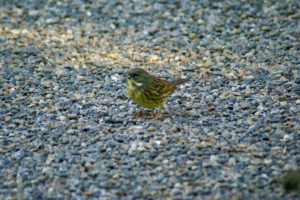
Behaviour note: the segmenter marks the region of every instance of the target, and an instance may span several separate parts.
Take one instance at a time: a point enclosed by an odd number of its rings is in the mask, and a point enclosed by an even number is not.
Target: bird
[[[285,176],[283,179],[282,184],[285,190],[289,192],[292,191],[298,191],[296,190],[300,191],[300,170],[295,170],[297,171],[289,171]]]
[[[188,79],[182,79],[174,81],[168,81],[157,77],[150,74],[142,68],[132,68],[127,75],[127,79],[128,83],[127,90],[129,96],[131,100],[143,108],[138,112],[131,115],[136,116],[142,117],[144,108],[154,109],[159,106],[159,110],[156,113],[152,119],[155,120],[162,118],[162,114],[161,111],[166,101],[171,94],[177,89],[177,86],[190,80]]]

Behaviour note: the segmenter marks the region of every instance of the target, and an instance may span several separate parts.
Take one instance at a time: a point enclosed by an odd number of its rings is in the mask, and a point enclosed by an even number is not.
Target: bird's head
[[[152,82],[152,78],[150,74],[149,74],[144,70],[140,68],[134,68],[130,70],[127,77],[128,81],[129,87],[132,87],[136,89],[147,88]]]

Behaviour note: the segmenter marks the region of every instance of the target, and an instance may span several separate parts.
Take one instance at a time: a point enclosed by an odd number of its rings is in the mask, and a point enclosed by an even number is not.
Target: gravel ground
[[[300,168],[300,40],[300,4],[298,0],[276,1],[272,0],[256,1],[228,0],[224,1],[142,0],[131,1],[101,0],[48,1],[44,0],[10,1],[0,0],[0,199],[201,199],[205,200],[220,199],[240,200],[251,199],[300,199],[300,192],[286,193],[280,183],[286,171]],[[139,108],[128,98],[124,73],[133,66],[144,68],[157,76],[172,80],[180,77],[192,79],[170,97],[163,111],[163,120],[151,121],[154,111],[148,110],[145,116],[140,119],[129,115]]]

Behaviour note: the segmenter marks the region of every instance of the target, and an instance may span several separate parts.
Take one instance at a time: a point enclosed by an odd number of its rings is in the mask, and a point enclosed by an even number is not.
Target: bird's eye
[[[133,72],[132,77],[135,77],[139,74],[135,73],[134,73]]]

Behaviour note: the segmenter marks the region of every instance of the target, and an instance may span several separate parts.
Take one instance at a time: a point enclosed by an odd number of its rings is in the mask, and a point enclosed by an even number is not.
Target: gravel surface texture
[[[287,171],[299,168],[300,162],[300,5],[298,0],[282,0],[248,1],[238,0],[212,1],[162,0],[156,1],[144,0],[81,0],[67,1],[25,0],[0,0],[0,199],[167,199],[204,200],[223,199],[234,200],[257,199],[300,199],[300,192],[286,192],[281,185],[282,178]],[[140,67],[168,80],[187,78],[191,79],[169,98],[163,110],[163,118],[158,121],[151,121],[154,111],[149,109],[142,118],[132,117],[131,113],[140,108],[128,98],[124,74],[132,67]]]

